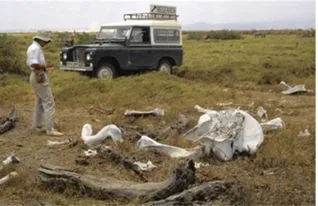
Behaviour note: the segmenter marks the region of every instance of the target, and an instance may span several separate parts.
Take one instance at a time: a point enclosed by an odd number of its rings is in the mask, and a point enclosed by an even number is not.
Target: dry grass
[[[314,205],[315,173],[315,94],[287,96],[281,94],[277,82],[283,80],[292,85],[305,83],[307,88],[311,89],[315,87],[314,38],[302,38],[295,35],[266,36],[266,39],[257,39],[247,36],[243,40],[227,41],[185,41],[185,62],[178,74],[183,76],[170,76],[154,72],[142,75],[122,77],[111,82],[99,81],[74,73],[54,71],[51,78],[57,105],[56,117],[57,125],[67,136],[80,140],[80,131],[83,123],[91,123],[95,132],[107,124],[130,125],[137,125],[155,133],[159,129],[178,121],[178,114],[184,114],[190,121],[188,128],[192,127],[200,115],[192,108],[196,104],[215,109],[222,109],[217,103],[233,102],[233,106],[248,110],[255,117],[257,106],[263,106],[268,112],[270,118],[280,117],[286,122],[286,129],[266,134],[264,143],[255,157],[238,157],[232,161],[224,163],[209,159],[200,160],[211,163],[209,167],[203,167],[197,171],[197,183],[213,180],[237,180],[242,183],[246,194],[244,200],[246,205]],[[0,136],[1,160],[14,151],[23,161],[14,168],[20,175],[19,179],[12,182],[0,193],[0,205],[31,205],[37,201],[47,202],[58,205],[109,205],[138,204],[137,200],[129,201],[118,199],[101,201],[70,193],[58,194],[41,187],[36,177],[38,165],[48,163],[76,169],[80,172],[100,176],[111,176],[125,180],[140,181],[134,174],[111,162],[95,160],[88,166],[75,165],[75,158],[82,153],[85,147],[81,142],[74,148],[62,147],[46,148],[46,140],[58,139],[32,133],[30,129],[32,120],[33,92],[24,77],[9,75],[0,82],[0,110],[8,110],[13,103],[17,106],[19,113],[19,121],[16,128],[9,132]],[[176,160],[150,152],[139,151],[134,144],[137,140],[135,132],[128,130],[124,135],[125,142],[118,145],[107,140],[106,144],[117,148],[124,156],[141,161],[150,160],[159,167],[144,176],[151,181],[161,181],[169,176],[180,160]],[[153,117],[131,121],[122,115],[126,109],[148,110],[161,106],[167,114],[163,117]],[[193,143],[183,140],[181,133],[170,136],[158,137],[161,142],[183,147],[193,147]],[[114,113],[110,115],[89,111],[90,106],[106,109],[114,109]],[[312,135],[306,138],[298,137],[298,133],[307,128]],[[56,62],[52,53],[50,60]],[[283,113],[278,112],[277,108],[281,109]],[[294,47],[298,41],[298,48]],[[273,174],[266,173],[273,170]]]

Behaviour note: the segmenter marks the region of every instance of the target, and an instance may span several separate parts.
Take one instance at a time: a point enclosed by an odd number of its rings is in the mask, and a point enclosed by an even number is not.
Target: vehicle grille
[[[75,48],[74,51],[74,61],[80,62],[84,62],[85,58],[84,60],[85,57],[84,56],[85,48]]]

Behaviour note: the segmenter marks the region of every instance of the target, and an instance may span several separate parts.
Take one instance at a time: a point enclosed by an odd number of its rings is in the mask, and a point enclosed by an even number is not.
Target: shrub
[[[204,39],[205,33],[207,32],[188,32],[188,34],[187,38],[191,40],[200,40]]]
[[[93,42],[95,40],[96,34],[94,33],[89,33],[83,32],[81,33],[76,33],[75,44],[85,44]]]
[[[25,65],[21,62],[24,62],[25,58],[21,58],[20,53],[18,49],[17,39],[14,37],[6,34],[2,34],[1,36],[0,34],[0,73],[10,73],[23,74],[27,74],[22,66],[23,65]]]
[[[188,32],[188,39],[197,40],[211,39],[226,40],[242,39],[243,37],[240,32],[235,31],[231,30],[212,30],[208,32]]]
[[[241,39],[243,38],[241,34],[239,32],[230,30],[223,30],[215,31],[211,30],[213,31],[208,32],[206,38],[207,39],[217,39],[226,40],[237,39]]]

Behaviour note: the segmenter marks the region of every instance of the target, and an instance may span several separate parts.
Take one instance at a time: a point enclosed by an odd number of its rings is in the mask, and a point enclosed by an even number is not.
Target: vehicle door
[[[128,50],[128,62],[129,68],[134,69],[148,69],[151,65],[152,58],[151,51],[150,31],[150,27],[136,27],[136,26],[132,28],[131,34],[129,39]]]

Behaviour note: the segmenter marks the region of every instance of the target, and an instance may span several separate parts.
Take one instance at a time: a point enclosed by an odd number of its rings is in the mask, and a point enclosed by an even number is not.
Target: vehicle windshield
[[[96,38],[96,39],[101,40],[123,39],[128,38],[130,30],[130,27],[102,27],[99,33],[97,33]]]

